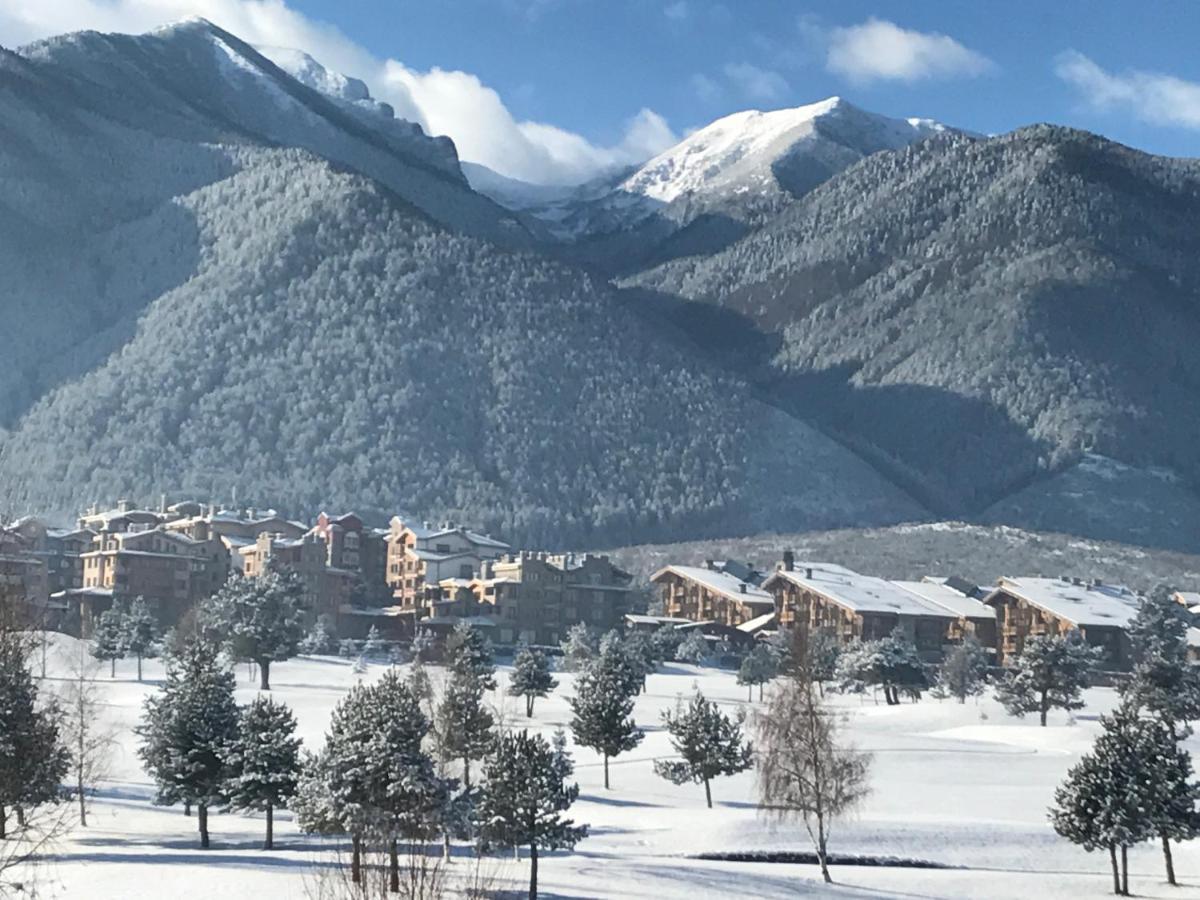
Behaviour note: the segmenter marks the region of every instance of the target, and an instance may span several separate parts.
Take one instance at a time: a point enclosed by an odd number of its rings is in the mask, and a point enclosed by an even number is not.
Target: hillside
[[[870,157],[820,186],[761,229],[718,254],[675,261],[628,280],[660,308],[769,389],[785,408],[816,418],[944,515],[970,516],[1092,451],[1140,471],[1154,466],[1176,472],[1185,487],[1200,482],[1200,460],[1192,450],[1200,433],[1200,308],[1196,300],[1200,286],[1200,163],[1149,156],[1086,133],[1039,125],[986,141],[951,135]],[[698,309],[720,310],[706,334]]]
[[[921,511],[852,455],[810,428],[752,400],[743,384],[694,362],[679,346],[650,334],[607,288],[561,266],[439,229],[371,181],[337,171],[301,151],[276,151],[136,224],[137,244],[150,256],[182,242],[196,257],[195,272],[148,305],[132,338],[102,365],[38,401],[0,448],[0,481],[10,508],[66,512],[103,497],[156,497],[159,491],[268,500],[296,513],[313,513],[323,505],[380,515],[399,511],[471,521],[525,543],[616,542],[649,537],[904,519]]]

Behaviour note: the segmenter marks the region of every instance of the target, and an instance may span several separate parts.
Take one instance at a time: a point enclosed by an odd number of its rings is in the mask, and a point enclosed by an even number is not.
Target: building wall
[[[1020,653],[1026,640],[1032,636],[1062,636],[1076,629],[1089,645],[1102,648],[1106,653],[1102,667],[1118,671],[1126,671],[1131,667],[1130,647],[1127,633],[1119,627],[1093,625],[1078,627],[1072,622],[1061,618],[1014,595],[1001,590],[988,601],[997,611],[997,663],[1006,666]]]
[[[735,627],[756,617],[759,613],[757,609],[737,601],[700,583],[684,577],[674,572],[667,572],[658,579],[663,606],[663,616],[685,618],[695,622],[712,621],[731,627]]]

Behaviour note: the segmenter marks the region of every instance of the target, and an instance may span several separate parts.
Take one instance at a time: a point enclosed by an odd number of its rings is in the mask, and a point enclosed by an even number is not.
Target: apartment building
[[[712,622],[734,628],[773,612],[775,608],[775,597],[756,584],[732,573],[728,563],[709,561],[703,567],[670,565],[653,574],[650,581],[659,587],[663,613],[666,617],[687,619],[693,622]],[[748,573],[754,571],[747,566],[743,571]]]
[[[411,622],[430,616],[434,611],[434,603],[442,598],[442,584],[448,579],[459,579],[468,583],[479,574],[484,562],[495,561],[512,549],[506,543],[451,523],[432,528],[429,524],[406,523],[399,517],[393,517],[386,538],[386,582],[392,594],[392,601]]]
[[[311,620],[322,614],[337,616],[342,606],[348,604],[357,574],[350,570],[329,566],[327,562],[328,546],[321,536],[311,531],[294,538],[268,533],[259,534],[254,543],[238,549],[242,574],[247,577],[258,577],[273,567],[289,570],[302,580]]]
[[[387,579],[388,555],[387,531],[368,527],[354,512],[332,517],[323,511],[318,517],[312,531],[325,542],[327,550],[326,561],[329,567],[355,572],[357,576],[352,602],[359,606],[368,606],[390,601],[391,594]]]

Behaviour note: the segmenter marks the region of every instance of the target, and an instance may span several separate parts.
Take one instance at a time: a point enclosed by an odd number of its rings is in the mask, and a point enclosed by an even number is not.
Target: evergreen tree
[[[490,642],[480,630],[465,623],[459,623],[447,640],[447,656],[452,673],[473,677],[484,690],[494,690],[496,686],[494,658]]]
[[[552,676],[548,658],[543,654],[523,645],[517,650],[508,689],[509,695],[524,697],[527,717],[532,717],[535,698],[546,696],[557,687],[558,683]]]
[[[862,641],[843,650],[838,658],[836,671],[843,691],[860,692],[868,687],[882,687],[887,705],[899,704],[902,693],[915,700],[929,685],[927,668],[914,645],[898,629],[887,637],[873,641]]]
[[[708,657],[710,652],[708,642],[697,627],[690,630],[686,637],[676,650],[675,657],[676,661],[698,665],[702,665]]]
[[[205,627],[228,643],[237,657],[253,660],[260,668],[260,690],[270,691],[270,666],[273,661],[285,661],[296,654],[305,635],[304,630],[306,607],[303,584],[294,573],[269,570],[260,576],[252,578],[233,576],[203,607],[203,616]]]
[[[1155,795],[1153,763],[1147,756],[1146,723],[1128,708],[1120,708],[1112,716],[1100,717],[1103,729],[1092,750],[1070,769],[1064,783],[1056,790],[1054,806],[1050,810],[1051,823],[1057,833],[1088,851],[1105,848],[1109,854],[1115,894],[1128,894],[1127,848],[1153,836],[1155,832],[1149,801]]]
[[[125,641],[126,652],[134,654],[137,659],[137,681],[142,682],[142,663],[144,656],[152,654],[156,636],[156,621],[150,612],[144,598],[140,596],[134,599],[124,619]]]
[[[1027,639],[1020,653],[997,688],[996,695],[1011,715],[1022,717],[1027,713],[1038,712],[1041,726],[1047,725],[1047,713],[1052,709],[1076,710],[1083,707],[1082,692],[1087,685],[1090,674],[1099,661],[1101,649],[1089,647],[1074,630],[1065,636],[1035,636]]]
[[[123,607],[115,600],[110,608],[101,614],[95,625],[90,650],[93,657],[99,660],[106,660],[110,662],[110,677],[115,678],[115,662],[126,656],[126,637],[125,616]]]
[[[436,832],[441,810],[446,806],[448,785],[436,776],[433,761],[421,747],[430,727],[415,696],[396,670],[388,669],[374,685],[355,685],[335,707],[326,744],[323,786],[327,786],[328,797],[320,817],[325,825],[335,821],[351,835],[353,846],[352,875],[354,882],[361,882],[361,854],[364,840],[378,840],[390,846],[389,878],[391,890],[398,890],[399,871],[396,845],[399,838],[427,837]]]
[[[484,705],[484,689],[482,684],[469,669],[452,672],[438,710],[438,725],[442,740],[442,750],[448,757],[461,761],[463,768],[463,785],[468,792],[471,787],[471,763],[484,757],[492,747],[494,718]]]
[[[300,767],[300,740],[296,735],[296,720],[290,709],[266,696],[260,696],[242,710],[238,736],[229,749],[227,760],[228,782],[225,791],[230,809],[260,811],[266,814],[265,851],[274,848],[274,810],[287,807],[296,792]]]
[[[653,632],[649,638],[655,660],[662,662],[674,660],[676,652],[683,639],[682,633],[673,625],[665,624]]]
[[[328,614],[323,613],[317,617],[313,628],[301,643],[301,652],[311,655],[335,655],[338,651],[339,643],[333,618]]]
[[[305,752],[300,763],[295,793],[290,802],[299,829],[306,834],[339,835],[347,833],[347,827],[336,811],[331,784],[330,750],[327,746],[316,754]]]
[[[837,665],[842,649],[835,633],[828,629],[817,629],[811,633],[808,644],[813,679],[818,684],[823,696],[824,684],[834,680],[837,670]],[[791,647],[784,649],[781,665],[785,669],[791,654]]]
[[[948,653],[938,671],[937,685],[946,695],[957,698],[960,703],[965,703],[966,697],[979,695],[985,689],[988,664],[986,653],[977,640],[971,636],[967,636]]]
[[[737,677],[738,684],[746,685],[748,689],[748,702],[753,700],[753,688],[757,685],[759,689],[759,699],[762,700],[763,688],[764,684],[774,678],[777,673],[775,656],[766,645],[760,643],[754,647],[752,651],[743,658]]]
[[[69,771],[71,758],[62,733],[63,715],[56,703],[39,704],[37,687],[26,662],[27,646],[20,633],[0,629],[0,841],[9,837],[9,814],[17,811],[19,825],[24,825],[30,810],[66,799],[62,784]]]
[[[1150,771],[1146,802],[1147,812],[1151,827],[1160,840],[1168,882],[1173,885],[1177,884],[1170,841],[1190,840],[1200,835],[1200,785],[1193,780],[1193,766],[1190,754],[1179,744],[1179,735],[1174,725],[1161,719],[1154,719],[1148,724],[1144,733],[1145,743],[1141,753]]]
[[[565,671],[572,672],[581,671],[598,653],[598,647],[594,637],[585,624],[577,623],[568,630],[566,638],[561,644],[562,654],[562,667]]]
[[[363,652],[368,658],[377,659],[382,657],[386,645],[376,625],[371,625],[363,646]]]
[[[1184,607],[1172,599],[1170,589],[1159,587],[1144,599],[1128,630],[1131,641],[1134,664],[1130,677],[1119,686],[1124,701],[1155,716],[1179,732],[1181,738],[1188,723],[1200,718],[1200,669],[1188,659],[1187,634],[1191,624],[1190,615]]]
[[[485,840],[500,845],[529,847],[531,867],[529,897],[536,900],[538,893],[538,860],[540,851],[572,848],[587,835],[587,826],[576,826],[573,821],[562,817],[579,795],[578,785],[565,785],[563,759],[565,755],[558,747],[552,747],[542,736],[523,731],[506,733],[499,738],[495,751],[485,764],[484,783],[479,812]]]
[[[433,687],[427,671],[419,656],[414,656],[410,669],[407,683],[414,696],[421,705],[430,702],[433,697]]]
[[[641,692],[645,692],[648,675],[654,672],[657,668],[660,660],[651,639],[644,632],[634,631],[624,635],[623,642],[624,651],[637,670],[640,677],[640,686]]]
[[[603,755],[605,788],[609,789],[609,759],[634,748],[642,741],[644,734],[636,725],[632,717],[636,684],[632,682],[630,668],[620,655],[612,654],[598,658],[588,665],[575,681],[576,696],[569,700],[573,711],[572,728],[576,743],[593,749]]]
[[[418,627],[411,645],[411,649],[414,659],[423,662],[430,662],[434,660],[437,648],[437,642],[430,631]]]
[[[777,671],[781,674],[789,673],[792,666],[792,647],[794,635],[791,629],[780,629],[767,639],[767,644],[775,658]],[[816,654],[812,653],[810,665],[815,667],[816,661]],[[815,633],[812,638],[808,639],[807,644],[811,645],[816,640]],[[832,680],[833,674],[826,680]]]
[[[359,642],[350,638],[345,638],[340,641],[338,647],[338,656],[344,659],[356,659],[359,655],[360,651]]]
[[[686,709],[679,705],[673,714],[669,709],[663,712],[663,721],[671,737],[672,745],[681,760],[655,760],[654,769],[657,774],[677,785],[693,782],[704,784],[707,807],[712,809],[711,780],[717,777],[735,775],[753,766],[752,749],[744,739],[742,732],[743,715],[731,719],[698,691]]]
[[[156,784],[155,802],[164,806],[180,802],[197,805],[201,848],[209,847],[208,808],[226,801],[227,749],[237,740],[239,717],[233,694],[235,685],[233,673],[221,661],[217,648],[207,641],[193,638],[179,654],[168,659],[166,681],[159,693],[146,699],[143,720],[135,731],[142,739],[139,755]]]

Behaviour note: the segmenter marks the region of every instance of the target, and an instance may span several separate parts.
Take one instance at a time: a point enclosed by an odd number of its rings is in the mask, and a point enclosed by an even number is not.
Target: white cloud
[[[722,87],[717,81],[701,73],[694,73],[690,79],[690,84],[694,93],[702,102],[709,103],[716,101],[723,95]]]
[[[744,95],[755,101],[773,101],[788,93],[791,89],[785,78],[777,72],[761,68],[750,63],[743,62],[727,64],[724,68],[725,76],[737,86]]]
[[[669,19],[673,21],[682,21],[687,19],[690,11],[687,0],[678,0],[669,4],[664,9],[664,15]]]
[[[1200,83],[1188,81],[1166,74],[1133,70],[1120,74],[1110,73],[1086,56],[1076,51],[1067,51],[1057,58],[1055,68],[1057,76],[1077,88],[1091,106],[1101,110],[1124,109],[1139,119],[1154,124],[1200,129]]]
[[[415,70],[394,59],[380,60],[332,26],[310,19],[278,0],[0,0],[0,44],[11,47],[56,34],[86,29],[138,33],[191,16],[202,16],[254,45],[303,49],[328,68],[363,79],[376,97],[393,105],[398,115],[419,122],[429,133],[450,135],[463,159],[482,163],[507,176],[544,183],[571,183],[588,179],[608,168],[642,161],[676,142],[676,137],[661,116],[644,109],[628,122],[623,137],[613,146],[600,146],[577,134],[547,124],[516,119],[497,92],[470,73],[438,69]],[[535,0],[530,8],[546,6],[545,0]]]
[[[833,28],[829,34],[829,45],[826,63],[829,70],[859,83],[881,80],[895,80],[909,82],[925,79],[958,75],[975,76],[994,68],[991,61],[945,34],[927,33],[902,28],[891,22],[871,17],[865,22],[854,26]]]

